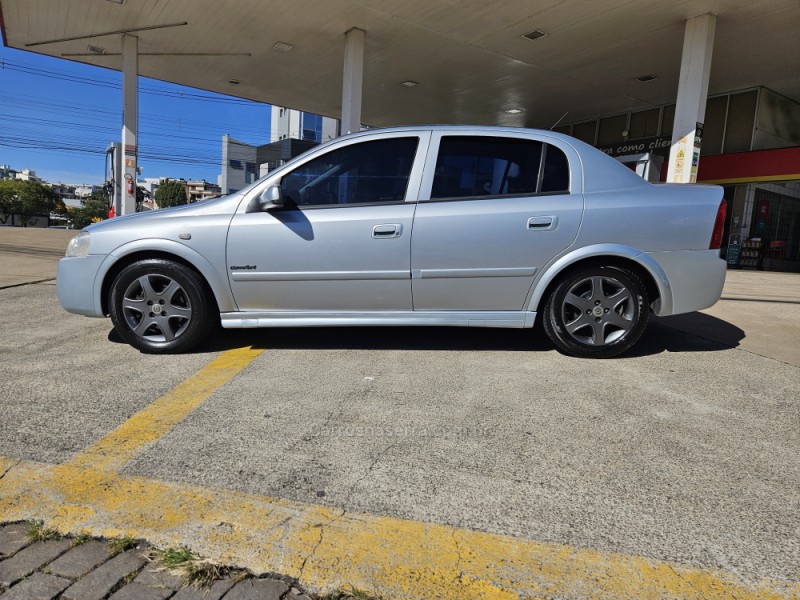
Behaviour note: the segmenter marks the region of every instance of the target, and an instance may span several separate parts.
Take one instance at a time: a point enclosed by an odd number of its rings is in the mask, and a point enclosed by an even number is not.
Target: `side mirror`
[[[261,211],[268,211],[272,209],[284,207],[285,204],[280,185],[271,185],[259,196],[258,204]]]

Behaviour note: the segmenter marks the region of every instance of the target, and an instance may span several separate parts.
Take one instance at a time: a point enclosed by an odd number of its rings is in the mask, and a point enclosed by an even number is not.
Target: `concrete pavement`
[[[56,274],[57,260],[64,255],[68,241],[78,232],[72,230],[0,226],[0,288],[53,278]]]
[[[800,593],[800,458],[800,374],[796,342],[800,337],[798,275],[732,271],[721,303],[701,313],[655,320],[632,355],[609,361],[582,361],[557,354],[539,331],[368,328],[222,332],[194,354],[160,357],[144,356],[118,341],[108,322],[69,315],[59,309],[52,282],[0,290],[3,399],[0,445],[0,518],[47,518],[65,529],[84,528],[94,532],[134,531],[159,544],[186,543],[202,554],[263,571],[281,571],[318,590],[351,582],[394,597],[415,597],[428,588],[440,597],[701,597],[791,597]],[[235,360],[247,356],[229,378],[201,395],[220,359]]]

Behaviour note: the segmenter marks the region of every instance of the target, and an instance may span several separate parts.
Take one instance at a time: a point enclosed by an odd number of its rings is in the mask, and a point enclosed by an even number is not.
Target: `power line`
[[[46,77],[50,79],[55,79],[111,89],[121,89],[121,83],[116,81],[95,78],[46,69],[13,61],[2,59],[0,63],[0,68],[36,76]],[[212,95],[193,92],[185,92],[181,90],[173,90],[145,85],[141,85],[138,90],[142,93],[177,98],[186,98],[200,101],[226,104],[247,105],[257,106],[262,104],[251,100],[219,95]]]

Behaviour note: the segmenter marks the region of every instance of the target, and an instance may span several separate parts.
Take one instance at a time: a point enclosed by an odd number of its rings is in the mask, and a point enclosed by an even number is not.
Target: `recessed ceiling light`
[[[293,45],[285,42],[281,42],[279,41],[272,46],[273,49],[282,52],[288,52],[293,49]]]
[[[106,49],[103,47],[92,45],[88,45],[87,48],[88,52],[101,55],[106,53]]]
[[[650,74],[646,75],[643,75],[635,78],[639,81],[642,82],[647,82],[655,80],[658,78],[657,76]]]
[[[510,114],[515,115],[524,112],[523,109],[517,108],[512,108],[504,111],[508,114]]]
[[[406,81],[402,82],[401,85],[407,87],[414,87],[420,85],[419,82],[408,80]]]
[[[227,82],[233,85],[237,85],[241,84],[241,81],[237,79],[231,79]]]
[[[521,36],[523,37],[530,40],[534,40],[547,36],[548,34],[540,30],[535,30]]]

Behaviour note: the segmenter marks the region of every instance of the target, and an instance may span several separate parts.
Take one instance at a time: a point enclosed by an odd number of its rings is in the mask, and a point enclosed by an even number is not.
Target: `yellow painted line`
[[[229,381],[264,351],[247,347],[227,351],[209,363],[194,375],[166,393],[152,404],[130,418],[118,428],[70,460],[69,464],[100,470],[116,471],[122,468],[132,457],[146,446],[160,439],[208,397]]]
[[[800,174],[787,174],[783,175],[774,175],[750,177],[733,178],[713,180],[706,180],[698,181],[698,183],[707,184],[715,184],[719,185],[726,184],[754,183],[759,182],[776,182],[796,180],[800,179]]]
[[[39,519],[63,532],[110,536],[127,535],[144,538],[162,547],[186,544],[201,555],[261,572],[268,571],[291,575],[313,590],[326,591],[347,584],[374,591],[390,598],[500,599],[521,598],[671,599],[742,600],[800,598],[799,583],[772,580],[744,581],[731,573],[697,568],[630,555],[558,545],[395,518],[347,512],[331,508],[246,493],[130,477],[77,464],[53,465],[0,458],[7,471],[0,481],[0,521]]]

